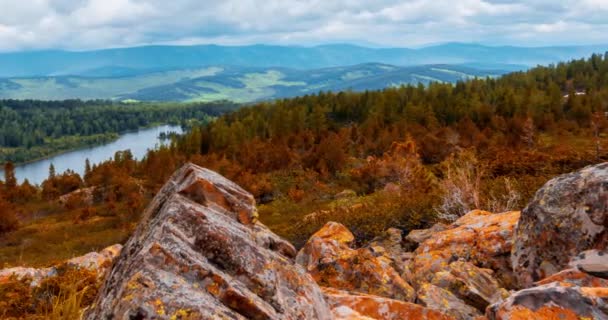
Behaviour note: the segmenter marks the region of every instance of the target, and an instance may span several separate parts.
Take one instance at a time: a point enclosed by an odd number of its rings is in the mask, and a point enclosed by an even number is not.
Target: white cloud
[[[387,46],[418,46],[431,43],[454,41],[525,45],[574,44],[606,42],[605,35],[608,30],[608,0],[413,0],[409,1],[397,0],[215,0],[44,0],[0,0],[0,50],[43,49],[49,48],[86,49],[160,43],[191,44],[196,43],[245,44],[251,43],[310,44],[333,42],[375,43]]]

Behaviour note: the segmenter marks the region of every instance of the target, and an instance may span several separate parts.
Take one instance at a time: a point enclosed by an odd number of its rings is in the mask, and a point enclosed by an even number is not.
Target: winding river
[[[50,164],[53,164],[58,174],[70,169],[82,175],[83,175],[85,166],[85,160],[88,158],[93,165],[107,160],[113,158],[115,152],[130,149],[136,159],[140,159],[146,154],[149,149],[153,149],[169,141],[163,141],[159,138],[159,134],[163,132],[173,132],[182,133],[181,127],[168,125],[164,125],[123,134],[116,140],[106,144],[68,152],[37,161],[17,166],[15,170],[16,177],[20,183],[27,179],[33,184],[40,184],[48,177]],[[4,177],[4,172],[0,168],[0,179]]]

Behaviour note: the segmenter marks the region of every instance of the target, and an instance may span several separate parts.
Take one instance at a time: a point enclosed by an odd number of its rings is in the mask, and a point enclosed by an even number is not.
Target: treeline
[[[8,161],[18,163],[36,159],[59,152],[108,142],[117,137],[119,133],[157,124],[172,124],[187,127],[201,125],[226,112],[236,109],[236,104],[224,101],[212,103],[195,103],[189,104],[167,103],[160,104],[148,103],[121,103],[103,100],[89,101],[72,100],[60,101],[11,100],[0,100],[0,163]]]
[[[134,104],[113,102],[100,100],[96,101],[82,101],[78,100],[56,101],[14,100],[0,100],[0,147],[31,147],[45,144],[48,139],[55,139],[67,136],[89,136],[98,134],[117,133],[134,130],[154,124],[159,123],[181,124],[184,120],[193,119],[203,119],[236,109],[236,105],[225,101],[213,103],[169,104],[138,103]]]
[[[263,203],[269,202],[265,222],[277,228],[277,232],[297,242],[329,219],[338,219],[366,238],[387,227],[399,225],[405,229],[424,226],[440,217],[456,216],[469,209],[482,208],[495,210],[520,209],[538,188],[553,176],[607,159],[605,130],[608,107],[608,54],[511,74],[497,79],[475,79],[454,84],[433,83],[428,86],[406,86],[370,92],[328,92],[251,106],[223,116],[209,125],[193,131],[178,142],[175,151],[181,157],[218,171],[251,191]],[[399,189],[397,198],[379,200],[362,210],[347,214],[327,208],[320,210],[332,212],[308,229],[299,225],[304,213],[313,211],[341,190],[350,189],[366,199],[385,188]]]
[[[379,91],[359,93],[350,92],[326,93],[260,104],[242,109],[222,117],[213,123],[184,138],[181,144],[182,149],[201,154],[217,153],[239,161],[249,169],[260,172],[276,169],[291,162],[296,154],[298,160],[305,160],[316,155],[323,159],[319,152],[341,150],[351,156],[380,155],[394,142],[410,134],[417,140],[425,163],[439,163],[450,154],[450,146],[471,147],[486,146],[489,139],[508,148],[534,144],[534,135],[541,132],[564,131],[571,132],[600,125],[604,122],[608,108],[608,52],[605,56],[594,55],[590,58],[511,74],[498,79],[478,79],[454,84],[434,83],[427,86],[406,86]],[[262,148],[248,148],[253,144],[270,144],[275,148],[285,149],[276,153],[294,153],[292,157],[276,156],[283,164],[267,164],[247,160],[264,157],[255,154],[267,152]],[[324,165],[333,173],[340,169],[340,163],[330,161]],[[336,139],[346,128],[349,132],[348,139]],[[305,167],[318,168],[322,165],[318,163],[304,163]]]

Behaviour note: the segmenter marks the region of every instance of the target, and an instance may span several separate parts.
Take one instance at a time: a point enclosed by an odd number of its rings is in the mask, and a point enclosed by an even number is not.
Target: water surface
[[[88,158],[92,164],[97,164],[112,158],[117,151],[131,150],[135,158],[139,159],[143,158],[149,149],[154,149],[167,142],[159,139],[159,134],[163,132],[173,132],[182,133],[181,127],[177,126],[165,125],[122,134],[117,140],[106,144],[68,152],[37,161],[17,166],[15,170],[16,177],[20,183],[27,179],[33,184],[40,184],[48,177],[50,164],[53,164],[57,173],[61,173],[69,169],[73,170],[82,176],[85,168],[85,160]],[[0,179],[4,179],[4,172],[0,168]]]

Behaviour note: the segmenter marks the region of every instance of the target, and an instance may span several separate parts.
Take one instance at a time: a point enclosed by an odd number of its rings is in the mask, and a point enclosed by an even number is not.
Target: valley
[[[356,91],[375,90],[411,84],[438,82],[454,82],[475,78],[496,77],[507,72],[503,70],[486,70],[454,65],[433,65],[410,67],[402,67],[373,63],[351,66],[304,70],[299,69],[222,66],[137,73],[129,75],[71,76],[12,78],[0,79],[0,98],[13,99],[63,100],[68,99],[102,99],[118,101],[207,102],[222,100],[229,100],[239,103],[245,103],[311,94],[315,94],[320,91],[336,91],[351,90]]]
[[[608,0],[409,0],[362,1],[344,0],[178,0],[0,0],[0,320],[608,320],[608,18]]]

